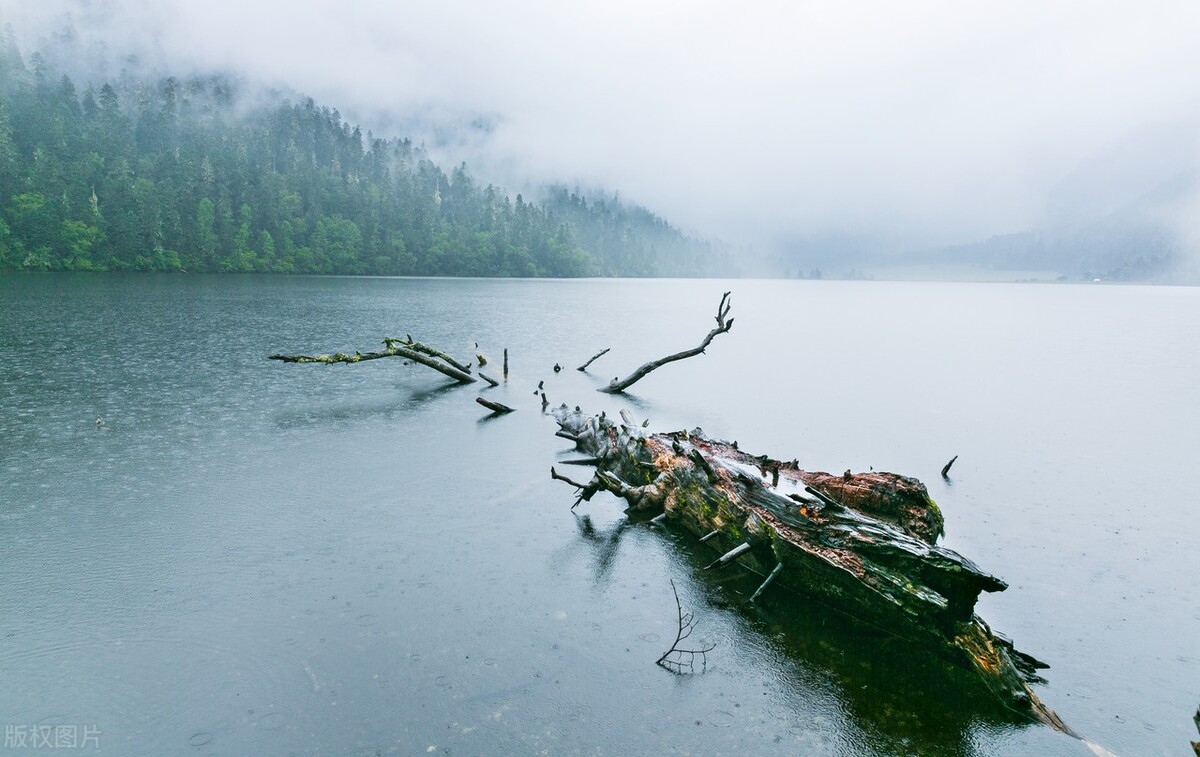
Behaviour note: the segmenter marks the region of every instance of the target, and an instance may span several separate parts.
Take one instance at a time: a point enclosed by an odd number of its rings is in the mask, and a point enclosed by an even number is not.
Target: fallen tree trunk
[[[392,357],[402,357],[433,369],[462,383],[473,383],[478,379],[468,372],[469,366],[465,366],[451,358],[443,352],[414,341],[410,337],[407,342],[391,338],[384,338],[385,349],[366,353],[356,352],[352,354],[339,352],[331,354],[301,355],[288,355],[278,354],[270,355],[269,359],[292,363],[321,363],[325,364],[344,363],[356,363],[364,361]]]
[[[665,513],[668,520],[696,534],[723,556],[709,567],[735,562],[768,577],[755,598],[772,580],[924,646],[975,672],[1006,706],[1073,736],[1069,728],[1036,698],[1029,684],[1041,681],[1035,670],[1044,666],[995,635],[973,611],[980,592],[1004,590],[1006,584],[953,551],[935,544],[943,529],[942,516],[920,481],[890,473],[833,474],[803,471],[797,464],[748,455],[734,445],[705,438],[699,431],[646,435],[640,427],[559,407],[554,413],[563,437],[575,440],[575,449],[595,462],[597,475],[587,484],[571,483],[581,490],[580,501],[603,489],[626,500],[629,510]]]

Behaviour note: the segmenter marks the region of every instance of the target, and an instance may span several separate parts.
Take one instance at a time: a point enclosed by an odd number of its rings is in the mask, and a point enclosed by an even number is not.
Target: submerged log
[[[895,474],[875,472],[843,475],[803,471],[797,464],[748,455],[730,444],[705,438],[700,431],[648,435],[640,427],[562,407],[553,412],[564,436],[575,441],[576,450],[594,460],[598,472],[588,487],[604,488],[627,501],[629,510],[667,513],[668,520],[693,533],[725,558],[756,572],[784,586],[921,645],[977,673],[1002,703],[1022,714],[1075,736],[1030,688],[1043,664],[1014,650],[1011,643],[994,634],[974,612],[979,593],[1005,590],[1006,584],[957,553],[935,544],[943,529],[943,517],[920,481]]]

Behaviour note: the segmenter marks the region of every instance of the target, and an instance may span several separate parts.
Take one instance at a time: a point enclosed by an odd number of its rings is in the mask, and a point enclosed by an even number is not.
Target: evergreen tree
[[[447,174],[408,139],[382,139],[344,121],[340,113],[306,98],[294,104],[277,95],[262,107],[238,107],[239,83],[219,76],[153,81],[87,82],[82,91],[35,52],[26,68],[10,28],[0,35],[0,269],[158,270],[409,275],[540,276],[689,274],[712,269],[721,257],[709,244],[690,239],[647,211],[604,196],[590,198],[555,187],[535,204],[519,194],[513,200],[493,184],[482,188],[463,162]]]

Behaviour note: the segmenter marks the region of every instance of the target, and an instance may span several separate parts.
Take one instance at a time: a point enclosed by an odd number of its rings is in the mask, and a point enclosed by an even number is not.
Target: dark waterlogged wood
[[[614,394],[623,392],[650,373],[659,368],[670,363],[702,354],[716,336],[728,332],[732,327],[734,319],[728,317],[731,306],[730,292],[725,292],[720,301],[715,319],[717,326],[709,332],[697,347],[672,354],[660,359],[644,364],[624,379],[615,378],[612,382],[598,391]]]
[[[721,556],[711,567],[734,562],[767,577],[755,598],[773,581],[918,643],[976,673],[1007,707],[1075,736],[1051,710],[1043,705],[1031,689],[1044,665],[1016,650],[973,612],[980,593],[1002,591],[1007,585],[957,553],[936,544],[943,531],[943,516],[918,480],[890,473],[832,474],[800,470],[798,464],[751,456],[731,444],[706,438],[701,431],[648,434],[640,427],[562,407],[553,412],[564,436],[575,441],[576,450],[595,462],[596,475],[587,486],[571,482],[577,489],[606,490],[627,501],[628,510],[668,514],[668,521],[692,532]]]
[[[551,479],[558,480],[570,484],[579,490],[575,503],[572,506],[572,510],[583,501],[589,501],[599,491],[605,490],[604,484],[597,476],[593,476],[592,480],[588,483],[580,483],[558,473],[555,468],[551,465]]]
[[[953,465],[957,459],[958,455],[955,455],[943,468],[941,471],[941,475],[944,479],[948,479],[950,470]]]
[[[339,352],[331,354],[301,355],[288,355],[278,354],[270,355],[269,359],[292,363],[318,363],[327,364],[344,363],[351,364],[370,360],[393,357],[401,357],[428,367],[452,378],[461,383],[474,383],[477,379],[466,371],[470,366],[463,366],[441,351],[411,340],[407,341],[390,338],[384,338],[385,350],[364,353],[358,352],[351,354]]]
[[[495,413],[502,414],[513,412],[515,409],[504,404],[488,400],[481,397],[477,397],[476,402]]]

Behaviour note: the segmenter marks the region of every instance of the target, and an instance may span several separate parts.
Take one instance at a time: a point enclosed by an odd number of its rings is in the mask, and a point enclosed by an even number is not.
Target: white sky
[[[613,188],[688,229],[767,246],[786,236],[834,232],[890,236],[916,245],[960,241],[1028,228],[1040,219],[1047,199],[1079,165],[1116,148],[1145,152],[1147,166],[1195,168],[1200,110],[1200,3],[1195,0],[965,2],[958,0],[768,2],[516,0],[492,3],[463,0],[274,0],[0,0],[0,18],[37,35],[66,13],[115,53],[132,50],[182,70],[221,68],[298,90],[357,119],[386,114],[403,123],[415,115],[450,121],[484,115],[497,125],[490,137],[459,154],[478,174],[516,188],[527,182],[554,180]],[[1185,138],[1160,140],[1163,130]]]

